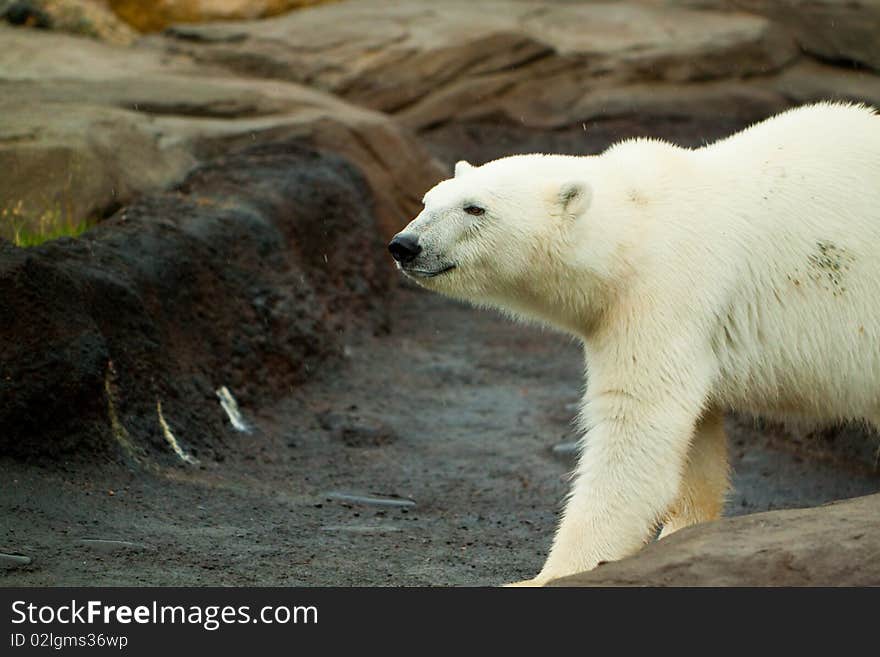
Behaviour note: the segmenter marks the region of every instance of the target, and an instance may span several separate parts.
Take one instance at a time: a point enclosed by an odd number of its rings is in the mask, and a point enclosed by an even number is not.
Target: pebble
[[[343,413],[325,412],[318,415],[317,419],[322,429],[329,432],[338,440],[348,447],[380,447],[394,443],[397,439],[395,432],[385,422],[378,418],[351,412]]]
[[[6,569],[8,570],[17,568],[31,564],[31,558],[24,555],[14,554],[0,553],[0,568]]]
[[[400,531],[399,527],[391,525],[329,525],[320,527],[322,531],[331,532],[345,532],[365,534],[384,533]]]
[[[577,441],[560,443],[552,447],[552,453],[556,456],[567,459],[576,457],[579,453],[579,442]]]
[[[385,497],[370,495],[362,495],[333,491],[326,494],[325,497],[333,500],[355,504],[392,507],[413,507],[416,505],[415,501],[405,498],[389,497]]]
[[[100,539],[83,539],[79,542],[84,546],[102,552],[114,552],[124,550],[136,550],[141,551],[154,549],[146,545],[122,540]]]

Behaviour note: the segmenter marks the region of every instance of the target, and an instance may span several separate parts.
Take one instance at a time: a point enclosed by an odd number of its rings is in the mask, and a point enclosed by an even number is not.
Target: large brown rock
[[[0,17],[12,24],[43,29],[48,29],[96,38],[114,44],[127,45],[133,42],[138,34],[110,10],[105,0],[0,0]]]
[[[299,82],[337,94],[351,102],[393,114],[402,123],[418,132],[435,155],[448,162],[463,157],[480,161],[516,152],[595,153],[614,141],[644,133],[694,146],[715,139],[798,103],[822,99],[878,102],[877,77],[868,69],[855,71],[850,64],[869,60],[854,53],[830,57],[804,45],[805,39],[786,12],[771,10],[773,3],[714,0],[641,0],[573,3],[452,0],[440,8],[427,0],[398,3],[383,0],[362,0],[328,4],[263,21],[172,27],[161,40],[169,53],[183,53],[242,75]],[[839,23],[837,41],[870,44],[856,18],[863,13],[869,25],[873,19],[869,2],[838,10],[849,17]]]
[[[61,213],[65,220],[77,221],[101,216],[140,193],[161,188],[180,179],[195,162],[241,146],[293,137],[341,154],[358,166],[369,181],[382,232],[390,237],[418,211],[420,196],[445,173],[408,131],[381,114],[353,106],[324,93],[295,84],[236,78],[186,57],[148,48],[120,48],[57,34],[0,28],[0,37],[6,45],[0,54],[0,159],[5,171],[0,183],[0,210],[19,207],[16,220],[32,225]],[[10,221],[0,224],[0,236],[12,237]]]
[[[198,23],[218,20],[253,19],[280,14],[293,9],[316,4],[326,0],[106,0],[112,9],[124,20],[142,32],[158,31],[173,23]]]
[[[821,59],[846,65],[865,66],[880,72],[880,0],[733,0],[727,3],[735,8],[762,14],[791,29],[803,50]]]
[[[796,65],[788,68],[780,74],[757,82],[757,86],[762,86],[782,95],[790,102],[795,105],[829,99],[859,102],[866,102],[875,107],[880,107],[880,77],[869,70],[863,69],[841,68],[810,60],[804,60]]]
[[[141,193],[161,189],[179,180],[195,164],[195,158],[180,146],[160,144],[161,135],[149,117],[125,110],[66,102],[60,103],[37,100],[16,101],[5,97],[0,103],[0,171],[0,237],[13,238],[19,230],[28,233],[49,231],[52,226],[72,227],[83,221],[94,222]]]
[[[553,586],[880,586],[880,562],[876,557],[880,550],[880,495],[872,495],[812,509],[775,511],[731,518],[687,528],[648,546],[635,556],[616,562],[603,564],[592,571],[552,581]]]
[[[261,22],[174,28],[170,49],[190,52],[203,61],[217,63],[244,74],[292,80],[334,92],[352,102],[398,115],[407,125],[420,130],[450,121],[503,120],[545,128],[564,126],[589,118],[593,95],[622,85],[695,83],[768,74],[781,69],[799,55],[793,40],[764,16],[657,6],[651,3],[447,2],[440,10],[430,2],[391,3],[380,0],[332,3]]]

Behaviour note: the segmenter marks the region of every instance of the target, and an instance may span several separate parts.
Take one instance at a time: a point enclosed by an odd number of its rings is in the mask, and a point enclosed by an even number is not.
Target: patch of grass
[[[36,246],[48,241],[62,237],[76,237],[82,234],[94,224],[85,220],[78,222],[56,226],[43,230],[32,231],[25,227],[18,227],[14,229],[13,242],[17,247],[29,247]]]
[[[4,208],[0,212],[0,234],[5,234],[17,247],[33,247],[61,237],[77,237],[94,225],[96,221],[85,219],[74,219],[69,213],[63,213],[59,207],[44,210],[41,214],[35,217],[26,215],[23,209],[23,205],[21,200],[13,206]]]

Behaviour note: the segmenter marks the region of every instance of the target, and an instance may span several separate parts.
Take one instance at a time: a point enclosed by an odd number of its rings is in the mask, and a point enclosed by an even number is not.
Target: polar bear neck
[[[524,276],[486,296],[479,304],[493,307],[518,320],[550,327],[565,332],[585,340],[590,336],[607,306],[607,301],[611,296],[605,281],[593,270],[568,267],[550,267],[544,266],[533,276]]]
[[[676,231],[676,227],[667,222],[667,207],[680,207],[683,190],[680,180],[694,180],[692,152],[659,140],[638,139],[619,143],[598,157],[571,158],[571,163],[577,163],[576,174],[584,176],[591,186],[592,201],[583,215],[557,225],[558,232],[549,236],[546,244],[536,243],[530,259],[531,267],[488,297],[491,305],[515,317],[550,326],[588,341],[602,318],[640,277],[644,260],[656,253],[655,245]]]

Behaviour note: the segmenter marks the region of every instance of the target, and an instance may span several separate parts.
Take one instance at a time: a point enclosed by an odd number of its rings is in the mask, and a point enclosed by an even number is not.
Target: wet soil
[[[582,361],[578,345],[567,337],[515,324],[489,312],[475,310],[402,285],[392,298],[390,332],[378,336],[353,329],[343,336],[343,357],[270,406],[241,409],[253,432],[233,432],[221,458],[174,466],[159,458],[153,466],[55,461],[28,464],[7,458],[0,463],[0,552],[25,555],[32,560],[0,562],[0,583],[11,585],[491,585],[532,576],[541,567],[574,458],[552,448],[575,438],[571,421],[582,384]],[[806,458],[797,447],[781,443],[778,434],[740,421],[729,422],[735,488],[727,509],[731,515],[775,508],[811,506],[880,490],[880,478],[854,466]],[[181,440],[197,444],[208,439],[182,435]]]

